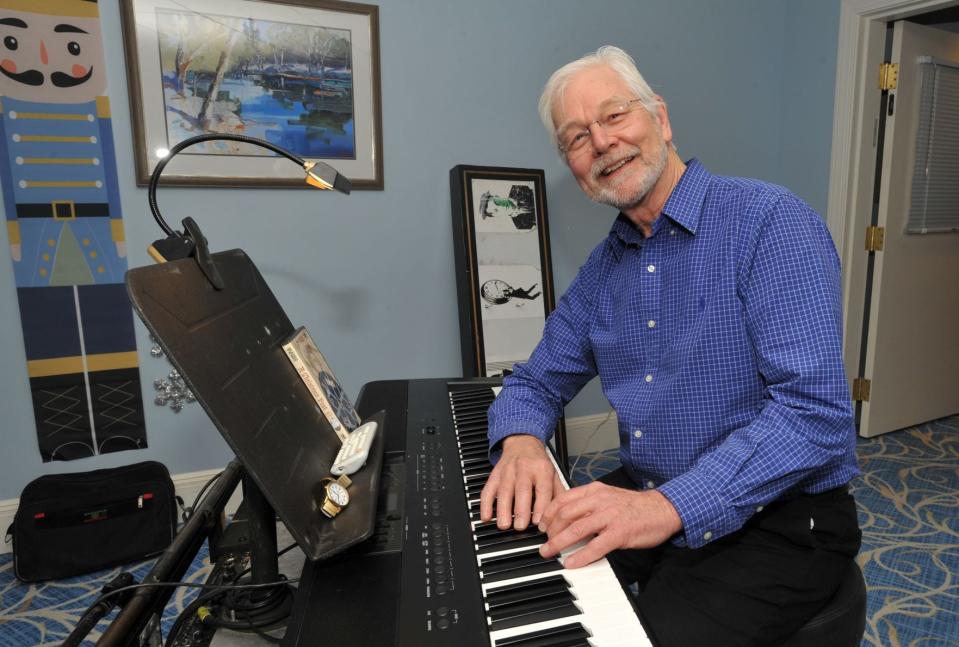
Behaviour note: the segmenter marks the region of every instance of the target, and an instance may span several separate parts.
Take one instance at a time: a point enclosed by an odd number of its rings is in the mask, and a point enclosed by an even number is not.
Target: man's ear
[[[672,136],[671,125],[669,119],[667,106],[661,95],[654,95],[658,102],[657,115],[661,128],[664,141],[668,143],[672,143]]]

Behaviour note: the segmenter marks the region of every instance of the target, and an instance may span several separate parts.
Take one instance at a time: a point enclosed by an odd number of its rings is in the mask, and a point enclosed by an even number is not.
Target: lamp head
[[[345,177],[340,174],[332,167],[326,163],[313,161],[303,163],[303,167],[306,172],[306,182],[311,185],[322,190],[336,190],[349,195],[351,191],[351,182]]]

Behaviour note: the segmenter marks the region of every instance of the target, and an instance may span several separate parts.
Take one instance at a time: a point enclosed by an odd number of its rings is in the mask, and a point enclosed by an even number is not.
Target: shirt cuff
[[[739,529],[749,516],[742,518],[736,508],[726,501],[704,474],[698,473],[694,470],[683,474],[669,481],[657,488],[675,507],[683,523],[683,532],[677,543],[692,548],[697,548]]]

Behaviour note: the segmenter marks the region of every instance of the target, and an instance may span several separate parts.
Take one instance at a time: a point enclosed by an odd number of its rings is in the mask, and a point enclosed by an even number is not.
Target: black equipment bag
[[[12,528],[15,575],[20,581],[30,582],[69,577],[136,561],[160,553],[171,543],[176,531],[176,508],[174,487],[167,468],[159,462],[148,461],[125,466],[78,473],[45,475],[30,482],[23,490]]]

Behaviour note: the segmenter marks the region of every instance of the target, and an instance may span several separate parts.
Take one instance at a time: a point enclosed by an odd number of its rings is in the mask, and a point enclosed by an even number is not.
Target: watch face
[[[338,483],[333,482],[327,486],[327,492],[330,500],[337,505],[342,507],[347,505],[349,501],[349,495],[346,489]]]

